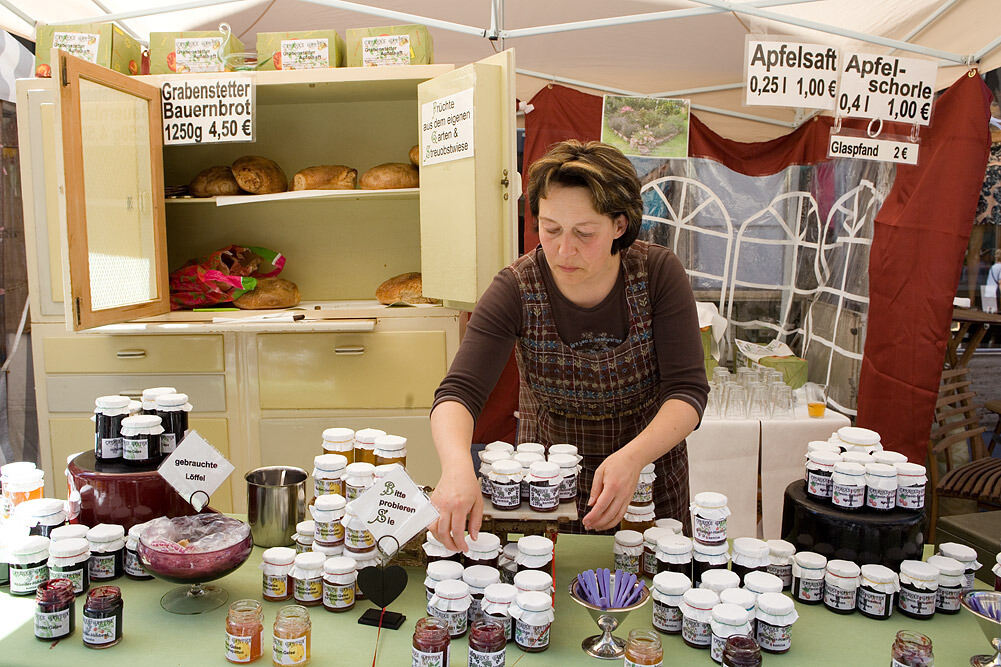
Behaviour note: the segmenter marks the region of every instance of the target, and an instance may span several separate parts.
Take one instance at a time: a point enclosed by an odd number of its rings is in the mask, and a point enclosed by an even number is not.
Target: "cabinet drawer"
[[[268,409],[346,408],[351,409],[380,408],[418,408],[431,407],[434,392],[446,371],[445,333],[441,331],[403,331],[396,332],[326,334],[261,334],[257,336],[261,408]]]
[[[52,337],[44,339],[45,368],[48,373],[201,373],[222,372],[224,368],[223,337],[218,335],[120,336],[81,335]]]
[[[170,386],[187,395],[196,412],[226,412],[225,379],[224,375],[135,375],[129,374],[107,375],[67,375],[47,375],[46,381],[47,404],[50,412],[86,412],[94,409],[94,398],[104,395],[122,394],[138,400],[144,388]]]

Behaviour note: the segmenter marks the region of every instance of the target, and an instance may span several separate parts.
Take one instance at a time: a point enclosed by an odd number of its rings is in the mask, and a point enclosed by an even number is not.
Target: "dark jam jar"
[[[127,465],[139,468],[153,469],[161,462],[162,458],[160,451],[160,435],[163,431],[160,417],[153,415],[138,415],[125,418],[122,423],[123,452],[122,456],[123,462]]]
[[[138,543],[142,532],[146,524],[136,524],[130,528],[128,534],[126,542],[126,549],[124,559],[124,573],[127,578],[135,580],[151,580],[153,577],[143,566],[138,557]]]
[[[489,475],[491,483],[491,504],[495,510],[505,511],[516,510],[520,508],[522,501],[520,492],[523,470],[521,464],[513,460],[498,460],[492,466]]]
[[[556,510],[559,504],[559,493],[562,476],[560,468],[557,464],[544,461],[537,461],[531,465],[529,480],[529,503],[532,510],[538,512],[552,512]]]
[[[49,539],[41,536],[26,536],[10,547],[9,556],[9,591],[11,595],[24,596],[35,594],[38,586],[49,578],[47,562],[49,557]]]
[[[472,667],[486,667],[505,664],[506,640],[504,627],[500,624],[490,620],[478,620],[471,625],[469,633],[469,641],[468,664]]]
[[[435,617],[427,617],[418,620],[414,632],[412,644],[412,660],[414,665],[445,667],[449,664],[450,637],[448,628],[445,622]]]
[[[734,635],[727,639],[723,650],[722,663],[723,667],[760,667],[762,663],[761,651],[756,641],[748,636]]]
[[[84,538],[68,538],[50,543],[48,567],[50,579],[64,579],[72,582],[75,595],[81,595],[89,589],[90,582],[89,571],[89,563],[90,551],[88,541]]]
[[[146,415],[156,415],[156,400],[159,395],[172,394],[178,393],[175,387],[155,387],[144,389],[141,396],[142,400],[141,404],[142,408],[141,414]]]
[[[91,590],[88,594],[83,612],[83,642],[88,648],[101,649],[113,646],[120,642],[122,637],[123,615],[123,603],[120,589],[116,586],[101,586]]]
[[[891,659],[893,667],[933,667],[934,661],[932,642],[929,637],[917,632],[902,630],[897,632],[895,640],[891,648]]]
[[[884,566],[876,564],[861,565],[861,582],[856,601],[858,611],[864,616],[878,620],[885,620],[891,617],[894,608],[897,602],[897,591],[899,587],[899,579],[897,573]]]
[[[156,416],[160,417],[162,426],[164,430],[160,437],[160,451],[162,455],[166,456],[173,452],[187,434],[188,428],[188,412],[193,408],[188,402],[188,395],[179,393],[163,394],[156,398]]]
[[[87,538],[90,544],[91,556],[89,562],[90,577],[92,582],[105,581],[111,581],[124,575],[125,535],[123,526],[111,524],[99,524],[89,530]]]
[[[711,569],[727,569],[727,565],[729,560],[729,549],[728,545],[725,541],[721,544],[717,545],[704,545],[697,542],[694,544],[692,570],[692,578],[693,582],[697,582],[701,581],[703,573]]]
[[[123,442],[122,444],[121,428],[123,419],[129,416],[129,409],[130,399],[124,396],[114,395],[97,397],[95,404],[95,438],[94,449],[96,461],[104,463],[121,461]]]
[[[73,589],[73,583],[67,579],[51,579],[38,585],[36,593],[36,609],[34,617],[34,633],[37,640],[48,641],[63,639],[71,635],[75,629],[75,595]]]
[[[904,560],[900,566],[900,591],[898,597],[898,609],[905,615],[915,619],[924,620],[930,619],[935,615],[939,572],[934,566],[924,562],[912,560]]]
[[[690,538],[680,535],[669,535],[658,539],[656,552],[657,566],[657,573],[668,572],[683,574],[691,580],[692,574],[692,555],[693,545]]]

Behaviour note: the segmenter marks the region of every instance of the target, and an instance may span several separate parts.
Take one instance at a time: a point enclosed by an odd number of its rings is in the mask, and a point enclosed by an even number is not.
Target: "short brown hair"
[[[597,141],[582,142],[578,140],[568,140],[551,145],[546,154],[531,164],[528,174],[526,193],[531,213],[536,219],[536,227],[539,213],[539,201],[546,197],[552,186],[584,187],[589,190],[593,206],[598,213],[615,218],[619,215],[625,216],[627,223],[625,232],[612,242],[611,253],[615,254],[631,245],[638,235],[642,221],[643,204],[640,192],[640,182],[633,166],[623,153],[614,147]]]

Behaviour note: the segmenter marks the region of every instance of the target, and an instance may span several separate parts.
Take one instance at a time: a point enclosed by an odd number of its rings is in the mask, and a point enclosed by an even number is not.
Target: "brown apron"
[[[560,443],[575,444],[583,457],[577,505],[581,519],[589,510],[586,505],[595,471],[606,457],[631,441],[648,425],[660,408],[660,376],[653,338],[651,305],[648,290],[647,261],[648,244],[638,240],[621,254],[629,316],[628,337],[617,347],[598,352],[574,350],[559,337],[548,294],[534,251],[523,256],[512,265],[522,299],[522,328],[515,348],[520,375],[518,442],[538,442],[547,446]],[[676,518],[684,524],[686,534],[690,534],[687,448],[684,441],[655,462],[654,500],[657,518]],[[582,531],[580,524],[571,527],[571,532]]]

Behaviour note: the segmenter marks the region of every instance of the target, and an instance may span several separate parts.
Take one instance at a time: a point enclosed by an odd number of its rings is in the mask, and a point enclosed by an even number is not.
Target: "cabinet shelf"
[[[311,190],[295,191],[262,195],[244,195],[198,198],[165,198],[165,204],[213,204],[218,207],[236,205],[255,204],[296,200],[330,199],[353,200],[396,200],[419,199],[420,188],[407,188],[403,189],[371,190]]]

